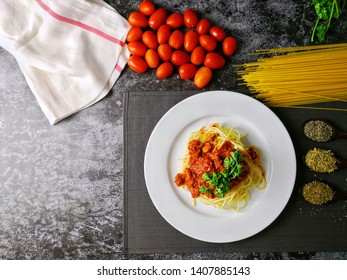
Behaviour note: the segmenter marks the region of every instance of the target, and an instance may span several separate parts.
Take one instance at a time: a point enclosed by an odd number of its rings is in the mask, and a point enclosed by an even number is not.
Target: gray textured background
[[[245,253],[219,254],[179,254],[123,255],[122,250],[122,222],[123,212],[122,201],[123,141],[122,96],[125,91],[141,91],[196,90],[192,82],[179,79],[177,74],[165,80],[158,80],[153,71],[140,75],[126,68],[108,96],[93,106],[68,118],[55,126],[50,126],[26,83],[14,58],[0,47],[0,147],[1,151],[0,170],[0,259],[121,259],[128,258],[151,259],[221,258],[226,259],[306,259],[347,259],[347,252]],[[291,0],[259,1],[225,1],[179,1],[172,1],[152,1],[156,4],[174,11],[182,12],[187,8],[193,8],[202,16],[221,26],[238,39],[239,47],[234,57],[228,60],[226,68],[215,72],[213,82],[207,86],[205,90],[224,89],[245,91],[236,85],[236,71],[229,65],[250,61],[249,53],[261,48],[282,47],[309,44],[311,27],[314,23],[315,17],[309,1]],[[345,41],[347,32],[346,13],[341,20],[334,23],[326,41],[332,43]],[[140,1],[118,1],[107,1],[124,17],[137,8]]]

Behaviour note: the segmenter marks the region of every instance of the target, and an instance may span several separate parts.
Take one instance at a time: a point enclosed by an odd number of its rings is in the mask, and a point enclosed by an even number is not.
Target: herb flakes
[[[337,160],[334,154],[331,150],[319,149],[320,148],[315,148],[313,149],[308,151],[305,157],[305,162],[308,167],[312,170],[316,172],[323,173],[330,173],[337,169],[336,162],[337,164]]]
[[[330,186],[322,182],[317,181],[313,181],[304,185],[302,191],[303,198],[308,202],[312,204],[318,205],[322,205],[327,203],[333,200],[334,192]]]
[[[303,131],[306,137],[313,141],[320,142],[325,142],[331,140],[333,136],[333,128],[327,123],[323,121],[319,120],[312,120],[307,122],[304,126]]]

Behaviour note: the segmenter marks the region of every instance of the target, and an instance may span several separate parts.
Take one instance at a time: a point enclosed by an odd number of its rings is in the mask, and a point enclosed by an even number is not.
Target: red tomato
[[[177,50],[173,52],[171,57],[171,61],[174,65],[179,66],[183,64],[189,63],[190,62],[190,58],[189,54],[184,51],[180,50]]]
[[[159,45],[158,49],[157,49],[159,57],[163,60],[165,61],[169,61],[171,59],[172,53],[172,49],[169,44],[162,44],[164,45]]]
[[[193,51],[191,54],[191,62],[196,65],[199,65],[203,63],[205,56],[205,52],[202,46],[197,46]]]
[[[187,28],[192,28],[197,26],[198,22],[198,15],[195,11],[191,9],[187,9],[184,13],[183,15],[184,23],[185,24]]]
[[[127,36],[126,40],[129,42],[139,41],[142,37],[143,32],[142,31],[140,27],[135,26],[131,28],[128,33]]]
[[[185,80],[189,80],[194,77],[194,76],[196,72],[196,66],[192,64],[188,63],[189,64],[184,64],[179,67],[178,71],[181,78]]]
[[[196,28],[196,30],[199,35],[206,34],[209,32],[211,24],[210,25],[210,21],[205,18],[202,18],[199,22]]]
[[[139,6],[139,8],[140,12],[147,16],[149,16],[154,13],[155,8],[154,4],[151,2],[147,0],[148,1],[144,0],[146,1],[141,2]]]
[[[164,8],[158,8],[150,17],[148,21],[148,25],[153,29],[157,29],[162,25],[164,24],[167,17],[167,10]]]
[[[212,26],[214,27],[211,27],[210,31],[210,35],[218,41],[222,41],[226,36],[226,34],[223,28],[216,26]]]
[[[138,56],[144,56],[146,52],[147,48],[142,42],[135,41],[133,42],[129,42],[127,46],[130,53],[130,54]]]
[[[195,75],[194,79],[194,83],[197,88],[202,88],[206,86],[210,81],[212,77],[212,70],[209,68],[205,66],[202,66],[202,67],[198,69]]]
[[[138,56],[134,55],[132,55],[128,60],[128,66],[134,71],[139,73],[143,73],[147,71],[148,66],[144,59]]]
[[[184,36],[183,32],[179,30],[175,30],[170,36],[168,42],[171,47],[175,49],[178,49],[182,47],[184,42]]]
[[[211,53],[207,53],[207,54],[204,61],[204,65],[212,69],[218,69],[222,68],[225,64],[225,60],[223,56],[216,52],[209,52]]]
[[[174,29],[180,28],[183,24],[183,16],[179,13],[173,13],[167,18],[166,23],[167,24],[172,28],[176,28]]]
[[[237,42],[235,38],[230,36],[225,38],[222,44],[223,51],[226,56],[231,56],[236,51],[237,47]]]
[[[169,25],[165,24],[159,27],[157,31],[157,40],[159,44],[165,44],[168,40],[170,36],[171,32],[171,29]]]
[[[156,36],[152,31],[148,30],[144,32],[142,38],[143,43],[149,48],[152,49],[156,49],[158,45],[157,41],[157,37]]]
[[[163,79],[168,77],[172,74],[173,70],[173,67],[171,63],[169,62],[164,62],[157,68],[156,73],[156,74],[159,79]]]
[[[199,36],[197,32],[193,30],[190,30],[186,32],[184,38],[184,49],[188,52],[192,52],[198,44],[199,38]]]
[[[128,23],[129,21],[130,25],[135,26],[142,28],[146,28],[148,24],[148,21],[144,14],[140,13],[142,12],[135,11],[133,12],[131,12],[128,18]]]
[[[158,53],[153,49],[148,49],[146,52],[145,56],[145,60],[150,68],[154,68],[158,67],[160,60]]]
[[[199,36],[199,42],[202,47],[206,50],[208,51],[212,51],[216,48],[217,44],[216,40],[211,36],[203,34]]]

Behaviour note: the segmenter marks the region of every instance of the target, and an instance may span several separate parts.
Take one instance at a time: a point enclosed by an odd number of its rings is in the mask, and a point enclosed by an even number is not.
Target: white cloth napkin
[[[55,124],[61,120],[93,104],[106,96],[118,78],[128,59],[129,53],[125,44],[126,35],[130,28],[129,23],[110,6],[101,0],[0,0],[0,45],[14,55],[26,79],[40,106],[51,124]]]

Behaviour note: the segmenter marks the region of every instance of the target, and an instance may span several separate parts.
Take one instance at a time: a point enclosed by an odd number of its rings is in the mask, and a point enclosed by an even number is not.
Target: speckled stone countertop
[[[14,58],[0,47],[0,147],[1,151],[0,170],[0,259],[203,259],[347,259],[347,252],[295,252],[208,254],[169,254],[123,255],[122,234],[123,203],[122,199],[123,139],[122,96],[125,91],[170,91],[196,90],[192,82],[182,81],[177,74],[165,80],[158,80],[152,70],[141,76],[126,68],[108,96],[93,106],[80,112],[53,126],[49,124],[29,88]],[[230,63],[241,63],[249,60],[248,53],[264,48],[306,45],[310,43],[310,31],[316,19],[309,1],[295,0],[256,1],[249,0],[190,1],[152,1],[172,11],[182,12],[188,8],[193,8],[202,16],[208,17],[213,23],[217,23],[238,39],[239,48]],[[224,89],[233,90],[243,90],[237,86],[235,71],[228,66],[218,72],[206,90]],[[346,14],[340,21],[333,23],[334,27],[327,39],[328,43],[342,42],[347,33]],[[137,9],[140,1],[108,0],[107,2],[126,18],[132,10]]]

